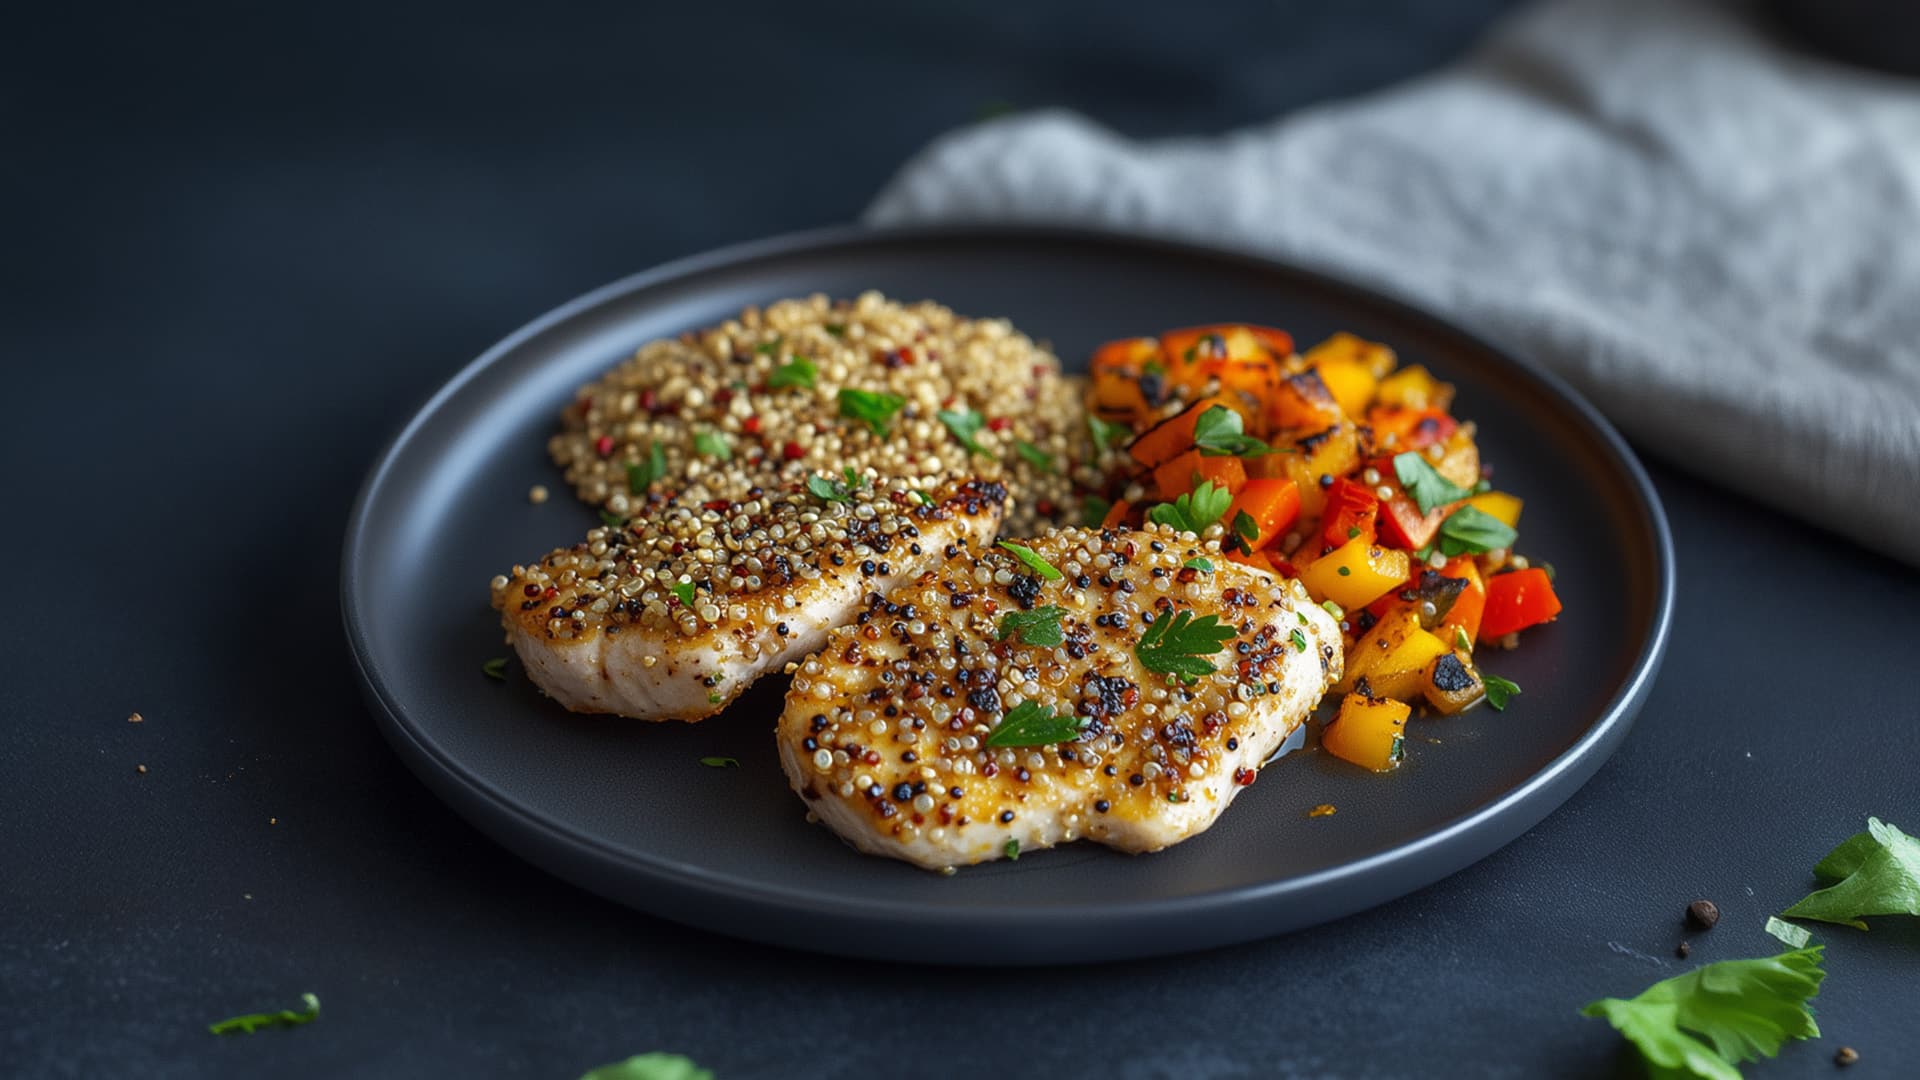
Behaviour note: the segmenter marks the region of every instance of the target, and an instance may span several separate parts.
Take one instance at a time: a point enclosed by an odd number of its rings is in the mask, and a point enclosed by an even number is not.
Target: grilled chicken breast
[[[1154,525],[1143,531],[1066,529],[1029,541],[1030,553],[969,548],[884,593],[869,593],[855,621],[827,636],[824,648],[797,671],[778,726],[779,751],[789,780],[815,816],[859,849],[935,869],[982,862],[1084,838],[1127,852],[1156,851],[1208,828],[1342,674],[1343,652],[1337,625],[1294,581],[1226,561],[1216,543]]]
[[[534,683],[569,710],[657,720],[697,720],[716,713],[760,677],[818,649],[831,629],[855,616],[863,595],[893,589],[995,535],[1008,495],[999,483],[968,480],[924,494],[901,481],[865,478],[854,484],[830,480],[704,507],[661,502],[624,525],[593,529],[584,541],[493,580],[492,599],[511,643]]]

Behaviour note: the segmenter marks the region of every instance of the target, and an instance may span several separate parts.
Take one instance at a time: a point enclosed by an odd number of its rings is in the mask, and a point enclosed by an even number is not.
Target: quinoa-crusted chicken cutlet
[[[1056,359],[1001,320],[967,320],[934,303],[902,305],[870,293],[837,305],[820,296],[750,309],[717,327],[647,344],[632,358],[577,394],[549,448],[580,496],[612,522],[580,543],[493,580],[494,604],[533,681],[569,709],[655,719],[697,719],[716,713],[757,678],[816,647],[824,632],[852,617],[860,595],[932,566],[949,545],[982,542],[1005,523],[1024,530],[1074,505],[1075,484],[1094,482],[1107,462],[1092,445],[1076,385],[1061,376]]]
[[[966,480],[927,494],[898,482],[861,479],[750,498],[715,510],[674,505],[620,526],[594,529],[585,542],[495,579],[492,593],[511,642],[534,682],[569,710],[665,720],[696,720],[717,712],[755,679],[819,648],[829,629],[848,617],[868,591],[891,588],[928,565],[991,539],[999,523],[1007,492],[999,483]]]
[[[962,552],[890,591],[869,592],[854,622],[830,634],[822,651],[799,666],[778,726],[779,751],[791,784],[815,816],[860,850],[939,869],[1007,857],[1083,838],[1129,852],[1155,851],[1206,830],[1342,674],[1341,636],[1335,622],[1296,582],[1224,559],[1217,524],[1202,539],[1155,524],[1141,531],[1065,529],[1013,546]]]

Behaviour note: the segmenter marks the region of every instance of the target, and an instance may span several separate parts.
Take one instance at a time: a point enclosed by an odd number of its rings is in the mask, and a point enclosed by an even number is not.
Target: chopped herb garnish
[[[1165,365],[1156,360],[1150,360],[1141,368],[1144,375],[1165,375],[1167,372]]]
[[[845,480],[836,480],[817,475],[808,478],[807,487],[810,493],[827,502],[852,503],[852,493],[866,485],[866,478],[857,474],[849,467],[844,470]]]
[[[657,440],[650,445],[647,462],[629,463],[626,467],[630,494],[638,495],[646,493],[652,484],[664,478],[667,472],[667,464],[662,444]]]
[[[985,745],[991,747],[1019,747],[1050,745],[1078,738],[1087,721],[1069,714],[1056,715],[1054,709],[1029,699],[1015,706],[1004,715],[1000,723],[985,740]]]
[[[1347,566],[1344,565],[1336,567],[1337,576],[1346,577],[1351,575],[1351,569]]]
[[[1273,448],[1260,439],[1245,434],[1241,415],[1228,407],[1216,405],[1206,410],[1195,422],[1194,445],[1205,456],[1257,457],[1274,452]]]
[[[707,695],[707,700],[709,704],[720,704],[723,700],[723,695],[716,691],[710,691]]]
[[[991,457],[991,452],[979,444],[974,437],[985,424],[984,417],[979,412],[971,410],[943,410],[936,413],[936,417],[954,436],[958,442],[970,452]]]
[[[1550,583],[1557,580],[1557,573],[1553,563],[1541,561],[1537,564],[1546,574]]]
[[[1422,453],[1415,451],[1409,451],[1396,455],[1393,459],[1394,471],[1402,486],[1413,499],[1422,514],[1430,512],[1435,508],[1467,498],[1472,492],[1455,485],[1437,472]]]
[[[1806,946],[1811,939],[1811,933],[1804,928],[1788,922],[1776,916],[1769,916],[1764,926],[1765,932],[1793,948],[1801,948]]]
[[[1003,615],[999,624],[998,640],[1004,641],[1016,635],[1023,644],[1046,647],[1058,646],[1064,640],[1062,626],[1065,610],[1055,605],[1046,605],[1027,611],[1010,611]]]
[[[1094,444],[1097,449],[1104,449],[1131,435],[1131,429],[1126,425],[1105,420],[1097,416],[1088,415],[1088,424],[1090,435]]]
[[[1238,547],[1249,555],[1253,552],[1253,544],[1259,537],[1258,524],[1250,514],[1243,510],[1236,512],[1231,524],[1231,532]]]
[[[1216,670],[1215,665],[1205,658],[1221,649],[1237,633],[1233,627],[1222,623],[1218,616],[1210,614],[1196,619],[1192,611],[1181,609],[1163,613],[1149,626],[1135,647],[1136,656],[1147,669],[1157,673],[1179,676],[1189,683]]]
[[[1345,610],[1337,603],[1331,600],[1326,600],[1321,603],[1321,608],[1329,613],[1334,619],[1339,620],[1344,618],[1345,614]]]
[[[912,489],[909,494],[916,501],[922,505],[929,506],[935,505],[935,499],[927,492],[920,489]]]
[[[603,525],[611,528],[622,529],[626,527],[628,521],[602,508],[598,513]]]
[[[1482,673],[1488,704],[1497,711],[1503,711],[1511,697],[1521,694],[1521,688],[1511,681],[1489,673]]]
[[[1668,1077],[1692,1076],[1722,1080],[1739,1080],[1738,1063],[1776,1055],[1786,1040],[1819,1037],[1820,1031],[1806,1002],[1816,997],[1825,974],[1821,966],[1821,946],[1761,958],[1718,962],[1654,984],[1633,999],[1604,998],[1586,1005],[1581,1015],[1604,1018],[1641,1051],[1654,1075]]]
[[[1232,494],[1223,487],[1217,487],[1210,481],[1202,481],[1192,492],[1178,496],[1173,502],[1158,504],[1149,510],[1147,516],[1151,523],[1168,525],[1178,530],[1199,534],[1221,517],[1232,503]]]
[[[1100,496],[1090,495],[1083,500],[1082,509],[1082,524],[1088,528],[1099,528],[1112,508],[1112,502]]]
[[[1346,531],[1348,539],[1353,539],[1361,536],[1361,530],[1353,526],[1349,526]]]
[[[1009,838],[1006,842],[1003,848],[1003,853],[1006,858],[1011,861],[1017,861],[1020,856],[1020,844],[1017,838]]]
[[[1512,527],[1473,506],[1461,506],[1445,519],[1440,526],[1438,541],[1441,552],[1450,557],[1468,553],[1479,553],[1511,546],[1517,538],[1517,533]]]
[[[300,996],[304,1007],[299,1010],[285,1009],[274,1012],[247,1014],[211,1023],[208,1028],[211,1034],[222,1035],[237,1033],[249,1034],[263,1027],[276,1026],[299,1026],[317,1019],[320,1013],[320,1001],[314,993],[305,993]]]
[[[717,431],[706,431],[695,434],[694,446],[697,453],[722,460],[730,460],[732,455],[730,442],[724,434]]]
[[[1055,470],[1052,456],[1037,446],[1024,440],[1016,440],[1015,449],[1021,458],[1037,469],[1045,473],[1051,473]]]
[[[844,333],[846,328],[844,324],[836,323],[824,324],[824,330],[829,334],[836,337],[841,337]]]
[[[672,595],[678,599],[682,606],[689,608],[693,606],[695,594],[695,585],[688,581],[674,583],[670,589]]]
[[[1010,552],[1030,569],[1046,580],[1059,580],[1064,576],[1061,571],[1054,567],[1030,548],[1023,545],[1007,541],[1000,541],[998,546]]]
[[[489,678],[496,680],[504,681],[508,659],[503,656],[486,660],[482,665],[483,674]]]
[[[842,388],[838,394],[839,416],[864,423],[875,436],[887,435],[889,420],[905,406],[907,400],[899,395],[848,388]]]
[[[1308,645],[1308,641],[1305,635],[1300,629],[1296,628],[1290,633],[1290,640],[1298,652],[1303,652],[1307,651]]]
[[[1182,567],[1209,574],[1214,573],[1215,568],[1211,560],[1204,557],[1197,557],[1186,560]]]
[[[760,343],[755,348],[756,354],[767,355],[776,353],[783,343],[783,336],[776,336],[772,341]]]
[[[600,1066],[583,1075],[579,1080],[714,1080],[714,1074],[709,1070],[701,1068],[688,1058],[675,1054],[655,1052],[632,1057],[623,1061]]]
[[[1472,652],[1472,643],[1463,627],[1455,626],[1455,644],[1457,649],[1467,652]]]
[[[700,764],[713,768],[720,768],[739,767],[739,762],[736,758],[723,756],[708,756],[700,758]]]
[[[817,369],[806,357],[797,356],[792,360],[780,366],[770,373],[767,384],[769,389],[777,390],[794,387],[812,388],[816,385]]]
[[[1920,915],[1920,841],[1890,824],[1869,817],[1867,831],[1859,833],[1840,844],[1814,867],[1814,876],[1828,885],[1805,897],[1781,914],[1790,917],[1840,923],[1863,930],[1868,929],[1861,916],[1899,914]]]

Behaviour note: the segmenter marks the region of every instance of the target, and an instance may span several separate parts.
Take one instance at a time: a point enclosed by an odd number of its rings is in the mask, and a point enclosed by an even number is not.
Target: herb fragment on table
[[[1087,495],[1082,504],[1082,523],[1084,527],[1091,528],[1101,527],[1107,515],[1112,510],[1112,503],[1103,497],[1095,495]]]
[[[1409,451],[1396,455],[1393,459],[1394,472],[1401,485],[1423,515],[1438,507],[1470,497],[1472,492],[1453,483],[1438,473],[1424,455],[1417,451]]]
[[[1210,614],[1196,619],[1191,610],[1177,609],[1156,619],[1142,635],[1135,648],[1136,656],[1147,669],[1156,673],[1179,676],[1189,683],[1216,670],[1215,665],[1205,658],[1220,650],[1237,633],[1233,627],[1222,623],[1218,616]]]
[[[626,466],[630,494],[639,495],[647,493],[652,484],[664,478],[667,473],[667,464],[663,446],[656,440],[650,445],[647,461],[630,463]]]
[[[1009,710],[984,742],[988,747],[1021,747],[1050,745],[1078,738],[1086,722],[1070,713],[1057,715],[1052,707],[1044,706],[1033,700],[1026,700]]]
[[[736,758],[724,756],[706,756],[699,759],[700,763],[704,766],[712,768],[736,768],[740,765]]]
[[[794,359],[774,369],[768,377],[767,385],[769,389],[776,390],[796,387],[810,389],[816,385],[817,370],[814,364],[806,357],[796,356]]]
[[[1054,473],[1054,464],[1052,456],[1037,446],[1024,440],[1018,440],[1015,444],[1015,450],[1018,455],[1029,464],[1044,473]]]
[[[981,413],[973,410],[943,410],[936,413],[936,417],[964,448],[973,453],[991,457],[991,452],[977,442],[975,437],[985,424],[985,420]]]
[[[1605,998],[1586,1005],[1581,1015],[1604,1018],[1639,1049],[1656,1075],[1701,1077],[1710,1080],[1739,1080],[1738,1063],[1775,1056],[1786,1040],[1819,1037],[1820,1031],[1806,1003],[1817,995],[1826,972],[1820,967],[1822,947],[1816,946],[1764,958],[1720,962],[1656,983],[1632,999]]]
[[[1511,681],[1496,675],[1482,672],[1482,676],[1488,704],[1497,711],[1503,711],[1511,698],[1522,693],[1521,687]]]
[[[722,460],[730,460],[732,455],[731,444],[725,435],[717,431],[704,431],[695,434],[694,446],[697,453]]]
[[[1838,845],[1814,867],[1814,876],[1828,886],[1811,893],[1780,914],[1786,917],[1839,923],[1864,930],[1868,927],[1861,917],[1894,914],[1920,915],[1920,841],[1890,824],[1869,817],[1867,831],[1855,835]]]
[[[1064,640],[1062,621],[1065,615],[1064,609],[1056,605],[1046,605],[1027,611],[1010,611],[1001,617],[997,639],[1003,641],[1015,636],[1023,644],[1050,648],[1061,644]]]
[[[1811,933],[1804,928],[1787,922],[1776,916],[1769,916],[1764,928],[1768,934],[1780,940],[1791,948],[1805,947],[1811,939]]]
[[[675,1054],[656,1052],[631,1057],[621,1062],[606,1064],[590,1070],[579,1080],[714,1080],[714,1072],[700,1067],[687,1057]]]
[[[482,673],[489,678],[500,681],[504,681],[508,659],[504,657],[497,657],[485,661],[481,666]]]
[[[1232,503],[1232,495],[1226,488],[1216,486],[1210,481],[1202,481],[1193,491],[1178,496],[1173,502],[1157,504],[1147,512],[1149,522],[1171,526],[1180,531],[1200,534],[1210,525],[1219,520]]]
[[[906,405],[906,399],[900,395],[849,388],[844,388],[839,391],[837,398],[840,416],[865,424],[875,436],[886,436],[890,419]]]
[[[1258,438],[1245,434],[1241,415],[1232,409],[1216,405],[1206,410],[1195,422],[1194,445],[1203,456],[1231,456],[1249,458],[1274,453],[1274,448]]]
[[[695,594],[695,587],[693,583],[688,581],[681,581],[673,584],[670,588],[671,593],[680,603],[684,607],[691,608],[694,602]]]
[[[1097,416],[1089,415],[1087,419],[1090,436],[1097,449],[1104,449],[1116,442],[1130,436],[1132,430],[1124,424],[1107,421]]]
[[[285,1009],[274,1012],[255,1013],[236,1016],[209,1024],[208,1029],[213,1035],[224,1035],[236,1033],[249,1034],[261,1028],[273,1026],[299,1026],[317,1019],[320,1013],[320,1002],[316,995],[310,992],[300,995],[303,1006],[300,1010]]]
[[[1010,541],[1000,541],[998,546],[1010,552],[1031,570],[1046,580],[1058,580],[1064,577],[1063,573],[1049,563],[1030,548]]]
[[[1517,531],[1510,526],[1473,506],[1462,506],[1446,518],[1440,525],[1437,542],[1441,553],[1449,557],[1465,554],[1477,554],[1501,548],[1510,548],[1517,539]]]

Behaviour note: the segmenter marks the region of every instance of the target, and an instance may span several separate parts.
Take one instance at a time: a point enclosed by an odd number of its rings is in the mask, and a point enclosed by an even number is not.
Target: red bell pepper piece
[[[1326,505],[1323,514],[1323,543],[1326,548],[1337,548],[1358,537],[1364,536],[1370,546],[1376,542],[1379,501],[1374,492],[1363,485],[1341,476],[1327,490]]]
[[[1539,567],[1493,575],[1486,582],[1486,602],[1479,629],[1479,639],[1484,640],[1496,639],[1552,619],[1562,610],[1562,606],[1545,571]]]

